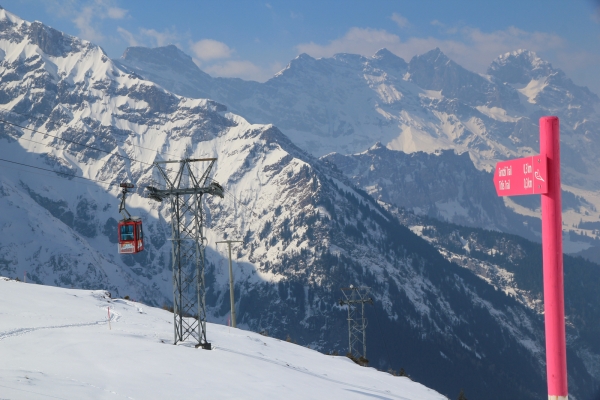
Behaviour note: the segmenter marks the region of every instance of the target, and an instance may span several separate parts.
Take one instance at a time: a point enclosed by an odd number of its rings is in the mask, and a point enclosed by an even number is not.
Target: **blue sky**
[[[493,59],[504,52],[524,48],[535,51],[542,57],[563,70],[578,84],[585,85],[600,95],[600,0],[506,0],[502,1],[450,0],[395,0],[253,1],[214,0],[210,1],[106,0],[0,0],[1,6],[29,21],[38,20],[65,32],[90,40],[102,46],[111,58],[119,57],[128,46],[136,45],[152,47],[173,44],[192,56],[200,68],[214,76],[225,76],[264,81],[285,66],[291,59],[304,52],[315,57],[328,57],[341,51],[369,56],[384,46],[408,61],[413,56],[439,47],[451,58],[468,69],[483,73]]]

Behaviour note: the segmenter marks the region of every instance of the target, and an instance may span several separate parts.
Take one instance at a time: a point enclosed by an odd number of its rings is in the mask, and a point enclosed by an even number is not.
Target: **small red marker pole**
[[[547,157],[548,181],[548,192],[541,195],[544,296],[545,325],[548,396],[549,400],[568,400],[566,356],[566,343],[564,297],[563,254],[562,239],[562,219],[560,165],[559,118],[552,116],[540,118],[540,154]]]

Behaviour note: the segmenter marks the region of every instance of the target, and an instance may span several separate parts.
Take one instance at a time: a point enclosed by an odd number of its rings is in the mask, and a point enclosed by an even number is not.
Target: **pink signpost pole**
[[[552,116],[540,118],[540,155],[547,158],[547,166],[548,188],[547,193],[541,195],[543,264],[545,324],[548,396],[549,400],[568,400],[566,357],[566,344],[564,298],[562,226],[559,129],[559,118]]]
[[[540,154],[517,159],[497,162],[494,176],[494,182],[498,196],[512,196],[541,194],[544,297],[548,400],[568,400],[566,357],[566,338],[565,325],[562,224],[559,129],[559,119],[554,116],[540,118]]]

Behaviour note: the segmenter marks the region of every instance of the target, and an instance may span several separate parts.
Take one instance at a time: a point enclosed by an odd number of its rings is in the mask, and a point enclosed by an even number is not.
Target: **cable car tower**
[[[211,344],[207,342],[206,329],[205,282],[204,278],[205,266],[205,238],[203,234],[204,223],[202,209],[202,196],[206,194],[215,195],[224,198],[223,188],[214,181],[207,185],[210,172],[217,158],[187,159],[179,161],[167,161],[155,162],[154,165],[165,182],[165,189],[160,189],[150,186],[146,187],[148,198],[161,202],[165,199],[170,199],[171,203],[173,289],[174,303],[174,345],[191,337],[198,342],[196,346],[211,350]],[[192,163],[209,162],[208,166],[200,177],[197,177],[192,168]],[[179,170],[173,171],[166,168],[166,164],[178,164]]]
[[[345,298],[339,301],[340,306],[348,305],[348,324],[349,346],[349,353],[363,364],[369,363],[366,357],[366,329],[367,323],[364,311],[364,305],[367,303],[373,305],[373,299],[367,296],[371,288],[367,287],[357,287],[350,285],[349,287],[341,288]],[[362,345],[362,354],[360,354],[360,345]]]

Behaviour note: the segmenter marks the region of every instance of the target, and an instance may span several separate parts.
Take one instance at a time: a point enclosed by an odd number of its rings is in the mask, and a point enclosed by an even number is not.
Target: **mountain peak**
[[[532,79],[537,79],[554,74],[556,71],[550,63],[540,58],[535,52],[524,49],[520,49],[515,51],[505,53],[501,55],[493,61],[488,69],[487,73],[498,78],[504,82],[514,84],[523,84],[527,83]]]
[[[301,53],[292,60],[289,63],[285,69],[280,72],[291,69],[295,67],[314,64],[314,62],[317,60],[306,53]]]
[[[8,21],[13,24],[19,24],[25,22],[25,21],[14,14],[11,13],[0,6],[0,21]]]
[[[380,59],[386,57],[398,57],[386,48],[380,48],[373,56],[373,58],[378,58]]]
[[[301,53],[293,60],[292,61],[313,61],[316,59],[305,53]]]
[[[315,65],[316,59],[305,53],[301,53],[289,62],[287,66],[277,73],[275,74],[274,78],[279,78],[283,76],[291,76],[304,69],[309,66]]]
[[[408,65],[412,80],[425,89],[440,90],[447,82],[448,75],[455,75],[459,70],[463,74],[467,72],[461,67],[445,55],[438,47],[421,55],[414,56],[410,61]]]
[[[171,65],[174,63],[184,67],[187,69],[197,70],[198,68],[190,56],[185,53],[175,46],[171,44],[166,46],[151,48],[138,46],[132,47],[128,47],[122,55],[121,60],[126,63],[134,63],[137,61],[142,61],[160,65]]]
[[[25,40],[29,43],[38,47],[43,52],[49,55],[57,57],[65,57],[67,54],[80,51],[85,48],[95,48],[100,49],[99,46],[92,44],[88,41],[66,34],[38,21],[32,22],[26,21],[9,12],[4,9],[0,8],[0,30],[3,39],[7,39],[12,43],[21,42]]]
[[[438,65],[447,63],[452,60],[444,54],[438,46],[436,48],[428,52],[418,56],[412,58],[420,58],[428,62],[432,62]]]
[[[545,65],[549,65],[549,63],[540,58],[535,52],[525,49],[519,49],[514,51],[505,53],[499,56],[496,61],[500,63],[506,63],[512,60],[517,59],[526,61],[534,67]]]
[[[405,60],[393,53],[386,48],[382,48],[375,53],[372,57],[372,59],[377,61],[382,67],[398,67],[404,69],[408,66]]]

